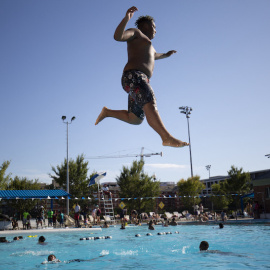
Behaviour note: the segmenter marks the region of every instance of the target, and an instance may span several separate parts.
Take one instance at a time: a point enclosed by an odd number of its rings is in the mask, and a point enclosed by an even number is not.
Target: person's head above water
[[[199,247],[200,251],[203,251],[208,250],[209,246],[209,243],[207,241],[203,241],[201,242]]]
[[[222,223],[219,223],[219,227],[221,230],[224,226]]]
[[[38,241],[40,242],[38,243],[44,243],[46,239],[45,238],[44,236],[40,236]]]
[[[48,257],[48,261],[52,261],[56,260],[56,256],[54,254],[50,254]]]
[[[155,35],[156,31],[156,27],[154,18],[148,15],[144,16],[140,16],[136,21],[135,24],[138,29],[150,39],[153,39]]]

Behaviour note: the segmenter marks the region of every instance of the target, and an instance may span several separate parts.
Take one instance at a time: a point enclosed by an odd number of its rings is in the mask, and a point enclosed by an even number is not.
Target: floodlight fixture
[[[67,166],[66,171],[67,171],[66,176],[67,174],[66,185],[66,192],[69,193],[69,162],[68,149],[69,151],[68,146],[68,125],[72,123],[72,121],[76,119],[75,116],[72,117],[70,122],[66,121],[64,120],[66,120],[66,116],[62,116],[63,123],[67,125],[67,159],[66,157],[67,162]],[[69,215],[69,198],[67,197],[66,205],[67,209],[66,212],[67,210],[67,215]]]
[[[192,161],[191,146],[190,133],[189,124],[189,120],[192,109],[191,107],[186,106],[182,106],[178,108],[182,111],[179,112],[182,113],[186,115],[188,128],[189,144],[190,160],[191,173],[191,177],[193,177],[193,172]]]

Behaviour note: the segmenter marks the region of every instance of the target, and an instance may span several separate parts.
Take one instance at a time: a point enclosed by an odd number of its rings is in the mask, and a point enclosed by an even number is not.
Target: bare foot
[[[168,139],[163,140],[163,146],[177,147],[182,148],[180,147],[188,146],[189,144],[185,142],[183,142],[171,136],[172,137],[166,138]]]
[[[96,125],[100,122],[105,118],[107,117],[107,107],[103,107],[102,111],[101,112],[97,118],[95,124]]]

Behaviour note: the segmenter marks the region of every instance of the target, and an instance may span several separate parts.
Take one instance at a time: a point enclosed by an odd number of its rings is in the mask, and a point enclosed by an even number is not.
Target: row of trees
[[[6,174],[6,172],[10,164],[10,161],[4,161],[0,167],[0,190],[7,190],[5,189],[12,190],[39,190],[40,188],[40,184],[37,179],[34,180],[30,180],[25,177],[21,177],[15,176],[16,177],[11,177],[11,172],[10,174]],[[13,209],[13,213],[9,214],[12,215],[16,212],[18,212],[22,214],[24,210],[30,210],[34,208],[36,204],[37,203],[32,200],[9,200],[5,201],[5,206],[10,209]],[[2,200],[1,203],[2,205]]]
[[[116,181],[120,188],[120,198],[132,198],[124,202],[129,210],[136,209],[140,212],[151,212],[155,207],[155,200],[151,198],[160,196],[160,182],[145,174],[143,170],[143,162],[134,161],[130,167],[123,166],[122,170]],[[240,198],[231,194],[245,194],[250,192],[252,188],[251,181],[249,173],[245,173],[242,168],[239,169],[233,166],[228,173],[229,177],[223,182],[212,185],[212,191],[214,195],[220,195],[210,197],[211,202],[215,205],[215,209],[235,209],[240,208]],[[97,172],[93,171],[88,177],[88,164],[83,155],[79,155],[75,160],[69,159],[69,166],[70,192],[74,198],[88,197],[92,198],[90,203],[95,204],[93,193],[97,191],[97,185],[94,185],[89,188],[87,186],[91,177]],[[205,187],[201,182],[199,175],[192,178],[182,179],[177,183],[177,195],[181,197],[181,202],[184,210],[192,210],[194,205],[201,202],[200,194]],[[10,174],[6,175],[6,171],[10,163],[9,161],[5,161],[0,168],[0,189],[41,189],[38,180],[30,180],[23,178],[16,177],[12,178]],[[52,166],[52,172],[49,176],[62,188],[66,191],[66,160],[61,164],[56,166]],[[19,210],[28,209],[34,206],[33,200],[10,200],[10,204],[15,208]],[[89,207],[89,200],[80,200],[81,207]],[[71,200],[71,206],[76,202]],[[134,198],[148,198],[142,200]],[[63,201],[63,205],[66,203]]]
[[[214,208],[220,210],[227,209],[236,210],[241,208],[240,196],[251,192],[252,188],[251,178],[249,173],[244,172],[242,168],[239,169],[233,165],[228,172],[228,178],[224,181],[217,184],[213,184],[211,188],[213,196],[209,196],[210,202],[216,207]],[[178,188],[178,192],[180,196],[186,196],[182,198],[183,206],[190,210],[194,207],[193,206],[201,202],[201,198],[199,196],[205,187],[200,181],[199,175],[186,180],[182,179],[177,183]]]

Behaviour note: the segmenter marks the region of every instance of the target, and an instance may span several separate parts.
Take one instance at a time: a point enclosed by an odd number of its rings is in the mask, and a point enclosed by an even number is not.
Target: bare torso
[[[133,39],[127,42],[128,60],[127,64],[125,66],[124,71],[134,69],[139,70],[146,74],[149,78],[152,76],[154,68],[155,56],[156,51],[155,50],[150,39],[139,30],[135,29],[138,31],[136,37]]]

